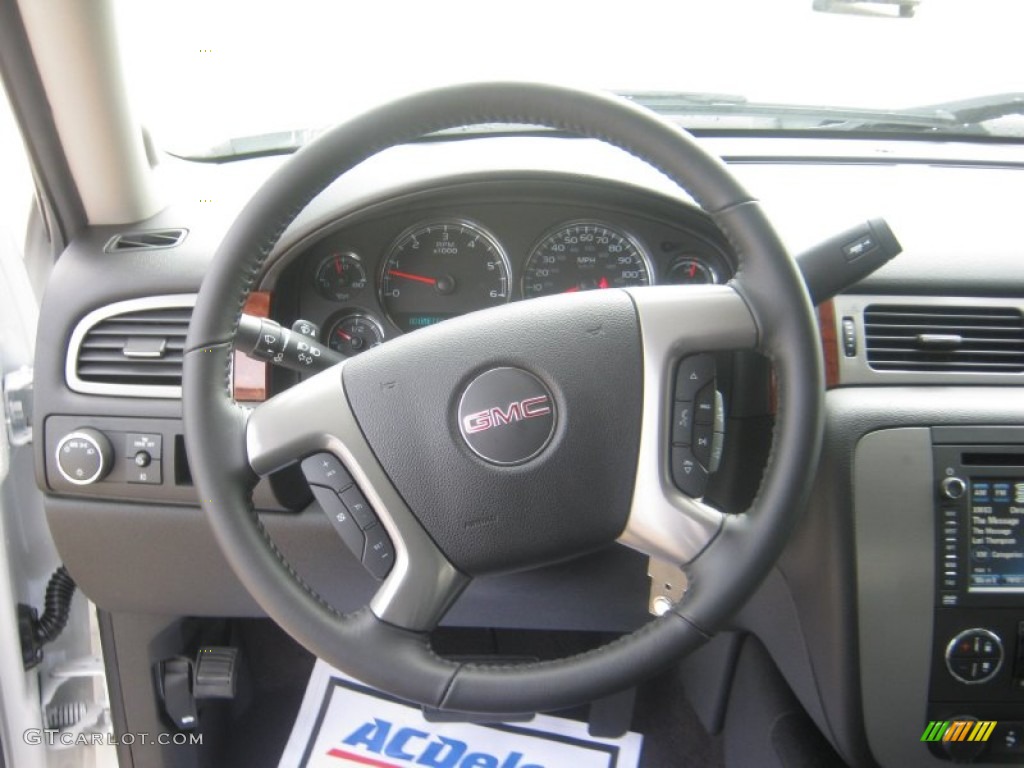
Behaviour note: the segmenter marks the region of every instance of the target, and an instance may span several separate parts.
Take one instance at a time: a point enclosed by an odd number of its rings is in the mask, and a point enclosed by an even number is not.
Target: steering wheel
[[[240,213],[216,254],[201,287],[189,331],[182,384],[185,434],[195,485],[220,548],[243,584],[269,616],[310,652],[371,685],[429,707],[475,713],[528,713],[568,707],[628,687],[660,670],[712,636],[756,588],[780,553],[802,509],[819,454],[823,420],[823,372],[815,317],[804,283],[761,209],[719,160],[706,154],[686,132],[640,107],[613,96],[547,85],[505,83],[460,85],[414,95],[355,117],[299,150],[271,176]],[[232,346],[244,302],[281,233],[307,203],[338,176],[379,151],[438,130],[482,123],[535,124],[610,143],[646,161],[690,193],[728,238],[740,265],[729,285],[649,287],[595,291],[513,303],[418,330],[313,376],[250,410],[232,401],[229,385]],[[434,655],[428,637],[471,579],[490,573],[539,567],[617,542],[687,569],[688,592],[671,610],[632,633],[584,654],[517,666],[459,662]],[[749,509],[726,514],[677,487],[688,454],[673,449],[673,408],[677,365],[701,367],[701,352],[754,349],[770,357],[777,379],[777,408],[772,446],[758,494]],[[366,503],[387,576],[367,607],[341,615],[307,586],[266,535],[251,500],[257,477],[313,456],[348,474]]]

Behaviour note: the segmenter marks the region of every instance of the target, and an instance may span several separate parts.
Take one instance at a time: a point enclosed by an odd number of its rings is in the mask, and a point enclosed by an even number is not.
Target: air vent
[[[187,229],[166,229],[139,232],[125,233],[117,235],[108,242],[104,250],[109,253],[115,253],[129,251],[173,248],[180,244],[187,234]]]
[[[864,326],[868,366],[879,371],[1011,374],[1024,372],[1024,316],[1019,309],[1012,307],[986,306],[897,305],[872,304],[864,310]]]
[[[69,388],[86,393],[146,397],[180,397],[183,353],[189,323],[195,300],[194,294],[137,299],[114,304],[91,313],[77,326],[72,336],[66,370]]]

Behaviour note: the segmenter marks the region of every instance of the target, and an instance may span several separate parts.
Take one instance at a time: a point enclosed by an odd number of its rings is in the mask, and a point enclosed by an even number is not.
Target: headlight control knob
[[[57,467],[64,479],[73,484],[83,486],[97,482],[107,475],[111,468],[113,456],[113,452],[109,439],[100,431],[90,428],[80,428],[62,437],[57,445],[56,454]]]

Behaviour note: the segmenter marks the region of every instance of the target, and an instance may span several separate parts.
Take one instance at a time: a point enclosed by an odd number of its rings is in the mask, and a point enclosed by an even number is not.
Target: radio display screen
[[[975,478],[971,480],[969,511],[970,522],[969,559],[969,591],[1024,591],[1024,480],[1009,478]]]

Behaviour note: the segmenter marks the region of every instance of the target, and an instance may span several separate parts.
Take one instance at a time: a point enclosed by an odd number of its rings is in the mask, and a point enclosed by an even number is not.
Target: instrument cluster
[[[686,208],[679,219],[654,217],[641,210],[614,210],[571,203],[518,200],[483,202],[476,200],[463,205],[396,212],[329,229],[289,259],[285,281],[297,299],[293,314],[319,324],[325,344],[349,357],[393,337],[467,313],[509,302],[563,293],[660,284],[701,284],[723,282],[732,275],[732,260],[720,234],[697,210]]]

